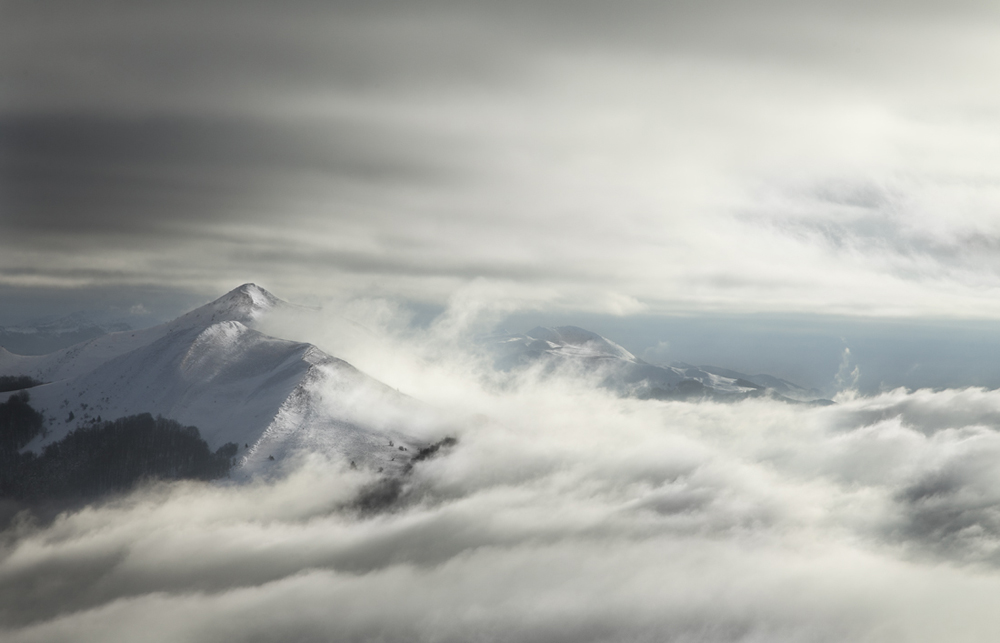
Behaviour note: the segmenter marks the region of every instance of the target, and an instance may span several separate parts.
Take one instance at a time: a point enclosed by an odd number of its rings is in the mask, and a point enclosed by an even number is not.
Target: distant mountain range
[[[680,362],[661,365],[648,363],[614,342],[593,332],[572,325],[553,328],[537,327],[524,334],[499,333],[484,338],[485,344],[497,353],[495,363],[498,368],[509,370],[537,366],[547,371],[572,371],[598,377],[601,385],[621,395],[646,399],[696,399],[703,398],[730,401],[763,395],[788,401],[827,404],[833,402],[823,399],[820,391],[799,386],[789,381],[765,374],[750,375],[715,366],[695,366]]]
[[[19,355],[44,355],[109,333],[131,330],[132,326],[124,320],[99,323],[90,318],[86,313],[78,312],[63,317],[43,320],[17,326],[0,327],[0,347]]]
[[[278,470],[280,463],[295,453],[310,452],[345,458],[357,466],[389,474],[406,471],[413,455],[430,442],[413,435],[414,418],[429,409],[312,345],[271,337],[254,328],[263,317],[275,309],[296,309],[254,284],[245,284],[220,298],[164,324],[138,330],[116,327],[98,329],[101,334],[44,355],[21,355],[0,347],[0,376],[24,376],[45,383],[30,389],[30,405],[44,416],[44,429],[23,448],[36,453],[63,439],[75,429],[91,427],[110,420],[146,413],[196,427],[212,452],[231,442],[237,445],[233,475],[246,477]],[[497,367],[506,371],[535,367],[548,374],[566,370],[581,373],[620,395],[646,399],[712,399],[732,402],[761,395],[796,402],[827,403],[817,392],[765,374],[750,375],[710,366],[648,364],[609,339],[575,326],[536,328],[523,335],[495,334],[484,340],[495,353]],[[72,338],[89,328],[85,318],[78,316],[60,319],[33,331]],[[0,394],[0,403],[12,394]]]

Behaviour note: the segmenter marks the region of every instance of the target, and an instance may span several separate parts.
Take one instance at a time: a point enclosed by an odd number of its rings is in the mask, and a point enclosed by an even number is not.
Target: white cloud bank
[[[977,389],[909,392],[899,390],[868,398],[845,394],[836,406],[819,408],[758,400],[729,404],[620,400],[568,378],[499,382],[483,374],[474,355],[439,350],[457,326],[441,322],[418,336],[379,332],[394,327],[392,311],[371,302],[353,309],[385,323],[340,340],[355,347],[354,363],[372,373],[398,373],[397,385],[440,408],[459,443],[448,455],[417,465],[397,504],[386,512],[361,514],[349,505],[374,477],[336,463],[311,458],[284,480],[245,486],[178,484],[145,489],[113,503],[62,516],[49,526],[19,524],[0,540],[0,638],[10,642],[415,640],[422,641],[984,641],[1000,637],[1000,475],[994,465],[1000,455],[1000,392]]]

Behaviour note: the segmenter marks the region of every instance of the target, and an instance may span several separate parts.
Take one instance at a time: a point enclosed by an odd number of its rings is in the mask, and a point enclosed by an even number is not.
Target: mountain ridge
[[[0,350],[0,374],[28,375],[49,383],[30,389],[32,404],[44,413],[46,432],[25,447],[35,452],[66,436],[71,430],[100,421],[140,413],[159,415],[196,427],[212,449],[230,441],[239,444],[240,475],[262,473],[299,451],[317,451],[385,469],[403,468],[406,458],[383,447],[391,441],[407,449],[421,444],[400,427],[355,421],[360,409],[324,403],[323,389],[337,388],[352,397],[370,399],[377,405],[406,405],[414,402],[311,344],[271,337],[251,327],[272,309],[288,304],[255,284],[244,284],[219,298],[163,324],[146,329],[109,334],[45,356],[19,356]]]
[[[679,362],[664,365],[646,362],[611,340],[591,331],[574,326],[546,327],[538,326],[521,335],[502,332],[481,339],[495,351],[495,365],[502,370],[513,370],[539,364],[549,371],[561,368],[581,368],[588,372],[599,371],[604,373],[600,385],[624,396],[648,399],[688,399],[705,397],[722,400],[734,400],[765,395],[795,402],[826,403],[819,391],[804,388],[786,380],[765,374],[749,375],[721,367],[707,366],[701,367]]]

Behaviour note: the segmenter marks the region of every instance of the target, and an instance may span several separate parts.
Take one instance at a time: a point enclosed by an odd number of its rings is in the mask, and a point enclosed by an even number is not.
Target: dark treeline
[[[74,430],[61,440],[46,446],[40,455],[18,451],[43,430],[42,416],[29,406],[28,392],[21,392],[0,405],[0,498],[30,503],[69,500],[89,500],[114,492],[126,491],[143,479],[175,480],[184,479],[208,480],[227,476],[238,447],[230,442],[213,453],[194,427],[187,427],[171,420],[144,414],[98,423]]]
[[[441,448],[447,448],[455,446],[457,443],[457,439],[453,437],[445,437],[445,438],[424,448],[419,449],[417,453],[411,458],[411,463],[429,459],[435,456]]]
[[[34,387],[42,384],[43,382],[34,379],[28,376],[0,376],[0,393],[20,390]]]
[[[0,476],[5,475],[10,459],[17,455],[17,451],[42,432],[44,419],[42,415],[28,404],[29,395],[25,390],[13,395],[5,402],[0,404]]]

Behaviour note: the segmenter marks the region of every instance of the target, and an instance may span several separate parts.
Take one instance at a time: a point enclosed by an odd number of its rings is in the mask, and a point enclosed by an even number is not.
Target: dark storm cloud
[[[772,1],[768,2],[654,2],[635,0],[610,5],[600,2],[313,2],[176,2],[166,3],[15,1],[3,2],[6,19],[0,27],[0,74],[6,87],[3,111],[88,109],[115,113],[207,110],[227,115],[262,108],[275,99],[330,91],[395,93],[422,88],[432,91],[457,87],[468,91],[519,82],[536,70],[547,55],[689,54],[698,57],[746,60],[758,57],[780,65],[822,61],[853,70],[877,67],[893,52],[878,51],[879,57],[866,56],[881,39],[906,35],[903,26],[943,17],[958,22],[996,9],[989,3],[845,3]],[[903,38],[900,56],[917,47]]]
[[[347,250],[329,251],[309,250],[271,243],[261,244],[257,247],[244,243],[244,256],[250,260],[266,262],[271,265],[292,264],[311,267],[318,270],[328,269],[352,273],[387,275],[402,273],[423,277],[458,277],[471,280],[477,277],[503,279],[515,279],[528,283],[555,278],[570,278],[580,273],[566,269],[542,270],[542,266],[535,262],[501,261],[489,261],[466,257],[457,258],[445,255],[434,256],[429,258],[413,254],[409,244],[403,241],[395,240],[396,250],[391,256],[381,256],[370,253]],[[592,278],[594,283],[600,283],[605,276],[599,268],[594,268]]]
[[[470,12],[446,3],[415,4],[293,1],[285,3],[261,2],[177,2],[139,5],[121,2],[8,2],[2,49],[6,54],[0,68],[13,94],[6,101],[39,109],[88,106],[111,111],[210,108],[230,113],[249,107],[240,101],[318,89],[360,89],[399,84],[416,84],[504,73],[490,44],[502,42],[503,34],[466,20]],[[516,56],[508,51],[500,59]]]
[[[65,114],[59,115],[9,115],[0,118],[0,190],[3,194],[4,225],[14,232],[80,234],[177,232],[177,224],[237,218],[247,220],[273,213],[259,210],[280,201],[268,193],[287,189],[287,182],[300,173],[313,174],[327,181],[394,182],[440,181],[447,173],[430,159],[417,159],[402,136],[393,139],[390,132],[361,123],[279,124],[259,120],[161,115],[141,118]]]
[[[268,93],[326,86],[361,88],[463,82],[475,85],[523,73],[532,63],[532,54],[581,46],[599,51],[686,51],[708,55],[817,56],[835,59],[853,55],[843,47],[842,36],[867,24],[947,18],[953,20],[994,10],[990,3],[893,2],[877,3],[692,1],[664,2],[633,0],[612,5],[594,1],[509,2],[505,3],[429,1],[411,2],[180,2],[162,3],[26,1],[6,0],[0,67],[12,94],[6,101],[42,108],[70,104],[98,105],[110,110],[141,106],[213,105],[233,109],[232,101],[252,96],[255,89]]]
[[[44,246],[49,239],[90,234],[83,247],[101,247],[123,233],[134,243],[189,240],[203,234],[207,224],[273,222],[289,215],[297,199],[323,200],[308,183],[325,183],[329,190],[343,183],[380,184],[398,190],[414,183],[433,184],[462,171],[447,157],[448,144],[427,133],[373,116],[287,114],[267,108],[269,99],[321,92],[340,92],[411,78],[424,83],[428,74],[448,77],[468,66],[481,75],[470,52],[459,56],[453,46],[437,46],[418,25],[406,26],[415,17],[385,20],[359,3],[169,3],[138,5],[114,2],[54,3],[6,2],[0,49],[0,74],[7,92],[0,106],[0,220],[22,247]]]
[[[975,296],[975,277],[995,278],[987,247],[1000,235],[986,226],[962,226],[936,246],[933,225],[910,230],[883,220],[871,194],[812,196],[799,213],[820,223],[762,225],[760,216],[733,221],[736,212],[759,211],[751,193],[761,174],[782,176],[795,167],[820,186],[845,165],[858,168],[864,182],[922,158],[944,159],[935,176],[968,156],[964,147],[943,156],[935,146],[945,137],[909,127],[929,114],[986,114],[959,132],[968,147],[988,130],[992,96],[978,79],[994,62],[976,47],[990,41],[991,3],[668,2],[306,2],[7,2],[0,23],[0,223],[0,281],[28,288],[39,284],[18,270],[52,271],[39,281],[65,287],[64,272],[78,270],[92,285],[163,281],[204,294],[249,279],[280,285],[287,296],[307,295],[318,265],[331,269],[323,286],[357,293],[377,288],[437,304],[474,277],[510,281],[532,299],[541,280],[555,303],[603,311],[702,309],[925,310],[935,276],[960,283],[952,310],[990,307]],[[830,207],[873,211],[865,223],[829,222]],[[928,145],[927,154],[887,155],[899,140]],[[911,250],[896,261],[879,257],[880,241]],[[255,239],[271,238],[281,251],[250,253]],[[976,261],[948,259],[979,243]],[[774,256],[788,257],[794,271],[774,264]],[[612,267],[595,281],[596,263]],[[826,246],[848,250],[824,255]]]

